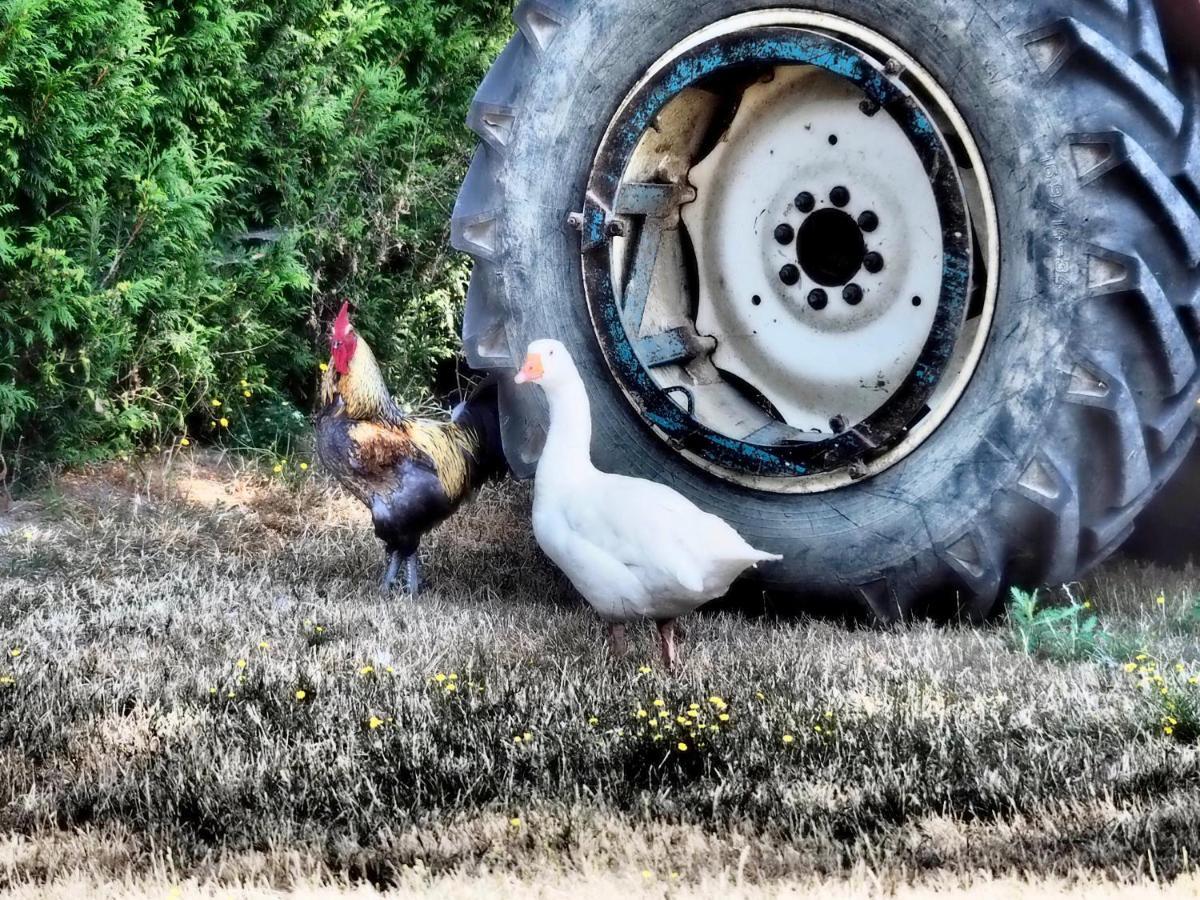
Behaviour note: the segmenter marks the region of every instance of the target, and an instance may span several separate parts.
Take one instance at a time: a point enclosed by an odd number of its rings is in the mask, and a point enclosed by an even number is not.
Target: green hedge
[[[305,425],[323,349],[322,326],[344,296],[361,305],[361,320],[399,395],[418,399],[438,364],[456,353],[455,323],[465,291],[466,263],[447,248],[447,228],[454,195],[474,141],[461,123],[474,88],[511,27],[508,1],[370,0],[0,0],[0,453],[13,457],[71,462],[214,430],[211,399],[221,398],[232,436],[262,446]]]

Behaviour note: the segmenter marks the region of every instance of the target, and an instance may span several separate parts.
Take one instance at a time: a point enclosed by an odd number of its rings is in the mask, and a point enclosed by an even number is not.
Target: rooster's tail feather
[[[486,481],[503,475],[508,469],[503,450],[500,421],[498,381],[494,375],[479,384],[469,397],[453,409],[451,417],[452,422],[472,432],[476,439],[476,448],[473,454],[475,463],[471,481],[476,487]]]

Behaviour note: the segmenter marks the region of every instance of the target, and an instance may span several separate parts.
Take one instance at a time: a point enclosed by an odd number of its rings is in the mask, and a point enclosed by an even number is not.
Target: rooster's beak
[[[522,369],[518,372],[514,379],[517,384],[523,384],[529,382],[537,382],[543,377],[544,373],[541,357],[538,353],[528,353]]]

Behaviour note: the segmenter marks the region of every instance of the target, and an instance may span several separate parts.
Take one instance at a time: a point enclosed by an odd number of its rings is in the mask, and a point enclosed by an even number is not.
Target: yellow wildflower
[[[695,703],[691,703],[690,705],[689,703],[689,709],[692,710],[698,710],[699,708],[699,704]]]
[[[1092,604],[1090,600],[1085,600],[1081,607],[1085,610],[1089,610],[1092,608]]]
[[[373,666],[369,665],[365,665],[359,668],[358,673],[361,677],[366,677],[374,672]]]
[[[512,817],[509,821],[510,826],[514,828],[520,828],[522,823],[520,817]]]
[[[675,721],[682,725],[688,725],[688,719],[683,716],[677,716]]]
[[[688,745],[684,742],[680,741],[677,745],[677,749],[682,752],[686,752],[688,749]]]
[[[652,670],[649,666],[642,665],[639,669],[639,673],[644,674],[650,674]]]
[[[454,681],[458,679],[458,677],[456,673],[452,672],[448,675],[448,680]]]
[[[513,735],[513,742],[519,744],[522,740],[521,736],[517,735]]]
[[[309,464],[306,462],[302,462],[298,465],[301,471],[307,471],[309,468]]]
[[[228,698],[231,699],[235,698],[236,694],[234,690],[230,690],[227,695]]]
[[[1163,730],[1165,735],[1169,736],[1173,734],[1174,731],[1173,727],[1168,725],[1169,726],[1165,726]]]
[[[1161,606],[1165,606],[1166,599],[1164,595],[1160,593],[1156,600],[1157,605]]]
[[[229,428],[229,420],[225,417],[219,418],[219,425],[223,428]]]
[[[252,397],[252,393],[251,391],[247,389],[248,390],[243,390],[243,396],[246,398],[250,398]]]
[[[1185,671],[1184,663],[1180,662],[1176,664],[1175,668],[1177,672],[1181,672]]]
[[[594,726],[598,724],[598,720],[595,716],[588,718],[588,723],[590,726]]]
[[[756,692],[756,698],[761,701],[761,700],[765,700],[765,695],[761,692]]]
[[[273,468],[273,472],[276,474],[280,474],[283,470],[282,465],[276,464]]]
[[[266,651],[270,649],[270,645],[266,640],[258,642],[258,648],[263,651]]]
[[[720,713],[717,718],[722,722],[728,722],[730,719],[730,715],[727,713]]]
[[[1125,664],[1124,668],[1126,672],[1132,673],[1136,671],[1138,667],[1136,663],[1132,662]]]
[[[784,744],[790,744],[794,742],[794,736],[790,734],[784,734],[782,738]]]
[[[214,398],[210,401],[213,408],[218,408],[222,406],[222,401],[218,399]]]
[[[654,876],[652,871],[647,869],[642,871],[642,877],[647,880],[651,880]]]
[[[383,720],[373,714],[368,721],[368,725],[371,730],[377,729],[384,724],[384,720]]]
[[[318,368],[323,373],[328,371],[328,365],[324,362],[320,362]]]
[[[217,692],[217,688],[215,687],[210,687],[208,693],[211,695],[215,695]]]
[[[246,379],[242,378],[239,382],[240,386],[244,388],[248,387],[249,383]]]
[[[819,725],[814,725],[814,731],[818,733],[822,733],[822,727]]]
[[[446,674],[438,672],[434,677],[434,680],[440,683],[446,681]]]
[[[245,669],[247,665],[247,660],[243,658],[239,658],[236,663],[236,667],[239,669]]]
[[[646,718],[648,714],[644,708],[639,708],[636,713],[637,718]]]
[[[660,698],[656,698],[653,702],[654,707],[661,707],[665,706],[664,700]]]
[[[524,732],[522,736],[524,741],[528,742],[532,740],[533,735],[529,732]]]
[[[695,718],[699,717],[699,711],[695,709],[689,709],[687,713],[689,717]]]
[[[446,686],[446,693],[456,692],[457,688],[456,684],[451,683]]]
[[[677,880],[680,876],[677,871],[671,871],[669,874],[669,878],[672,880]]]
[[[19,658],[23,653],[23,647],[13,647],[9,652],[9,656],[13,658]]]
[[[305,690],[301,689],[295,692],[295,699],[299,701],[303,701],[307,695]]]
[[[1188,683],[1192,685],[1200,685],[1200,676],[1192,676],[1188,678]]]
[[[715,695],[708,698],[708,702],[713,705],[720,707],[726,705],[724,700],[720,697]]]
[[[1140,653],[1134,657],[1138,662],[1144,661],[1148,658],[1146,653]]]
[[[180,446],[186,447],[190,445],[190,441],[187,437],[183,437],[180,441]]]

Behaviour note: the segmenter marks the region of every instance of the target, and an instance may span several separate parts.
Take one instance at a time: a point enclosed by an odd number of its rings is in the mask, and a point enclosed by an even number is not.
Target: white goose
[[[589,401],[584,384],[565,345],[551,339],[532,342],[516,383],[540,383],[549,401],[550,426],[536,474],[532,525],[539,544],[606,623],[613,652],[621,656],[625,650],[625,623],[646,617],[657,621],[663,658],[669,668],[676,660],[675,619],[726,593],[735,579],[750,567],[783,557],[753,549],[726,521],[705,512],[673,489],[655,482],[601,472],[593,466],[590,453],[591,423]]]

